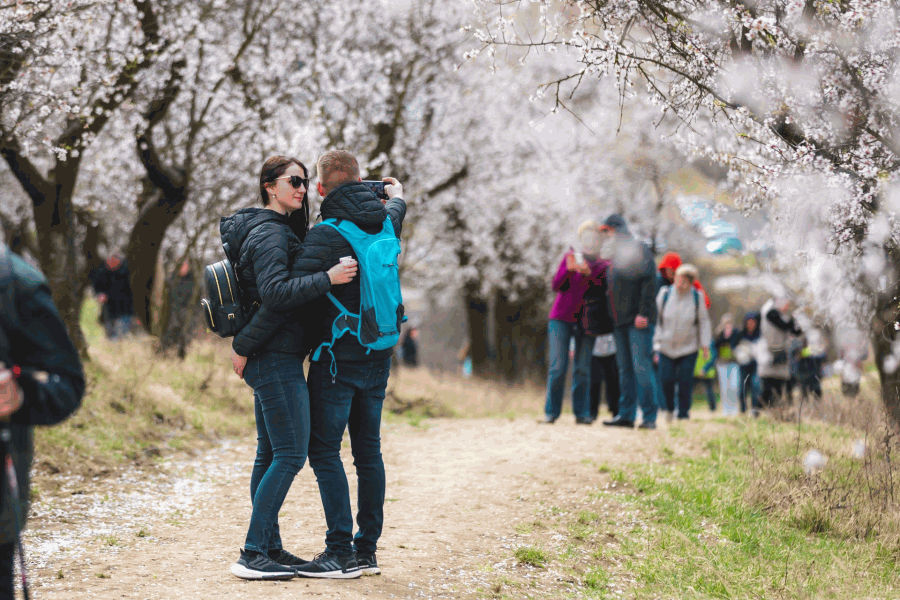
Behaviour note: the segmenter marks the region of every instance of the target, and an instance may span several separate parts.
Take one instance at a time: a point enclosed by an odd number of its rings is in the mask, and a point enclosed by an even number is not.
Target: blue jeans
[[[575,338],[575,347],[572,384],[572,396],[573,412],[578,419],[590,419],[590,376],[592,352],[595,337],[582,334],[575,323],[569,323],[559,320],[551,319],[548,325],[549,367],[545,408],[545,413],[548,418],[557,419],[561,414],[567,368],[570,339]]]
[[[634,421],[639,404],[643,414],[643,421],[647,423],[655,423],[658,409],[656,398],[657,379],[655,375],[652,354],[652,328],[641,329],[627,325],[615,328],[616,356],[620,382],[620,396],[618,417],[625,420]]]
[[[327,523],[326,550],[342,556],[355,550],[361,553],[374,553],[382,530],[385,489],[385,474],[380,445],[380,426],[382,409],[390,368],[390,358],[368,362],[338,362],[335,380],[329,373],[329,361],[312,363],[309,370],[311,429],[309,453],[310,463],[316,476]],[[353,521],[347,480],[340,455],[341,442],[346,428],[350,434],[351,449],[357,476],[357,534],[353,536]]]
[[[282,548],[278,522],[278,514],[294,478],[306,460],[310,429],[309,394],[303,372],[301,356],[293,354],[271,352],[249,358],[244,373],[245,381],[253,388],[258,444],[250,485],[252,512],[244,548],[262,553]]]
[[[694,379],[694,372],[697,359],[697,351],[693,353],[674,359],[660,353],[659,358],[659,373],[664,396],[669,410],[675,410],[675,388],[678,387],[677,400],[678,418],[685,419],[689,417],[689,411],[691,404]]]

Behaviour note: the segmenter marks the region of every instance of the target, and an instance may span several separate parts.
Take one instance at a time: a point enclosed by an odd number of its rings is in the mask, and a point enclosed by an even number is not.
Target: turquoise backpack
[[[368,234],[348,220],[325,219],[320,225],[333,227],[350,243],[359,264],[360,290],[360,313],[351,313],[330,291],[327,296],[340,312],[331,325],[332,338],[330,342],[323,342],[314,352],[312,360],[318,361],[324,348],[332,357],[330,371],[333,379],[337,373],[336,363],[332,348],[335,342],[345,334],[352,334],[367,351],[389,349],[397,344],[400,334],[400,326],[405,320],[400,284],[398,258],[401,251],[400,241],[395,234],[391,219],[387,217],[380,232],[376,234]]]

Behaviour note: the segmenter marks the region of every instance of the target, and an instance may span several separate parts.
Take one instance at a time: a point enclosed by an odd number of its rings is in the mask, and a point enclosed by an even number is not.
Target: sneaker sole
[[[360,568],[361,573],[365,576],[378,575],[382,574],[381,573],[381,569],[376,566],[374,567]]]
[[[358,569],[349,572],[339,571],[320,572],[316,573],[297,570],[296,575],[300,577],[318,578],[337,579],[352,579],[361,577],[364,573]]]
[[[246,580],[289,580],[295,577],[295,571],[273,572],[255,571],[237,563],[231,565],[230,572],[237,577]]]

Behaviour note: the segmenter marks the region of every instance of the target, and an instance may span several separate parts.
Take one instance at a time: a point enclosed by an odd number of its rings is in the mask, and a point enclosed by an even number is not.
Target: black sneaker
[[[347,579],[360,577],[363,573],[359,568],[355,554],[339,555],[326,551],[319,554],[311,561],[305,564],[294,568],[297,575],[302,577]]]
[[[263,554],[253,551],[249,551],[242,549],[239,560],[230,567],[231,573],[239,578],[251,580],[287,580],[295,577],[295,572],[293,567],[288,567],[278,563]]]
[[[290,567],[295,567],[307,564],[309,562],[283,549],[272,549],[274,550],[269,550],[268,555],[270,559],[279,564]]]
[[[366,554],[357,552],[356,557],[359,569],[363,575],[377,575],[381,574],[381,570],[378,565],[375,554]]]

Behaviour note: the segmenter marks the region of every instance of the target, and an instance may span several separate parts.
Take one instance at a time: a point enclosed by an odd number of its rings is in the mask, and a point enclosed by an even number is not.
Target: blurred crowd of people
[[[720,406],[725,414],[750,413],[754,415],[791,397],[796,387],[802,397],[820,397],[826,349],[821,335],[806,335],[792,315],[792,300],[786,294],[768,299],[757,311],[747,312],[739,322],[727,311],[713,328],[710,315],[711,301],[701,283],[697,266],[684,263],[677,252],[667,252],[657,263],[649,247],[632,236],[623,217],[613,214],[601,222],[587,221],[578,227],[578,249],[571,248],[564,254],[551,284],[556,294],[548,319],[549,365],[543,423],[554,423],[561,415],[569,362],[573,363],[571,381],[572,408],[577,424],[592,424],[598,417],[602,396],[613,418],[603,421],[603,425],[655,429],[660,411],[669,419],[689,419],[695,387],[700,387],[712,412]],[[636,424],[639,407],[642,421]]]

